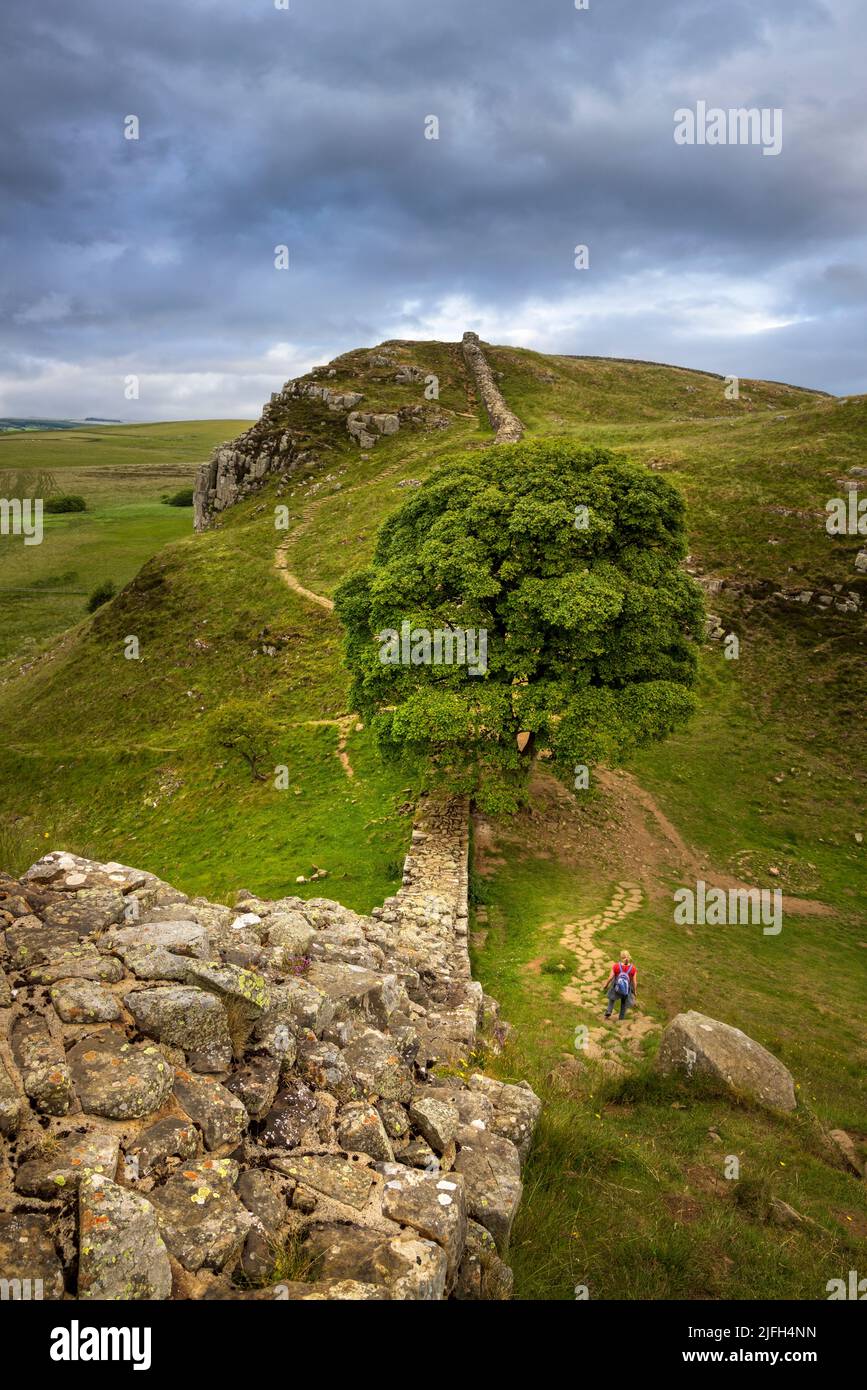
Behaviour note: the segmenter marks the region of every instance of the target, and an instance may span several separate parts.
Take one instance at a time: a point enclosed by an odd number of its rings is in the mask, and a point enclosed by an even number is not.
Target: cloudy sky
[[[177,0],[45,0],[3,9],[0,183],[0,415],[107,416],[131,420],[256,416],[272,388],[335,353],[392,337],[457,339],[469,327],[488,340],[568,353],[638,357],[850,393],[866,391],[867,213],[867,4],[860,0],[598,0],[579,11],[570,0],[294,0]],[[767,157],[757,145],[677,145],[674,112],[697,104],[782,109],[783,151]],[[575,245],[589,246],[590,269],[574,268]],[[125,377],[141,381],[138,402],[124,399]],[[275,269],[275,246],[288,246],[289,269]],[[139,119],[139,140],[124,139],[125,119]],[[439,140],[424,138],[429,116],[439,119]]]

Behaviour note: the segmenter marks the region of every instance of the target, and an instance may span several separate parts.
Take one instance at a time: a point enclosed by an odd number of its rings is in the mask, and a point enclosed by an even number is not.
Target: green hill
[[[571,436],[615,449],[666,473],[688,500],[692,569],[703,577],[722,627],[740,638],[740,659],[726,660],[718,641],[702,655],[701,713],[690,728],[574,797],[540,769],[531,809],[513,822],[475,824],[475,972],[518,1029],[499,1062],[502,1076],[528,1076],[547,1104],[513,1249],[519,1297],[572,1298],[579,1283],[595,1297],[824,1297],[824,1282],[864,1263],[867,1210],[863,1183],[845,1172],[824,1132],[837,1127],[867,1138],[865,987],[867,983],[867,876],[864,872],[864,577],[854,566],[864,538],[827,536],[824,503],[863,476],[867,397],[839,399],[774,383],[741,380],[739,400],[727,401],[722,378],[674,367],[486,348],[506,399],[532,435]],[[42,630],[48,641],[1,667],[0,865],[19,870],[50,845],[152,869],[189,892],[325,893],[365,910],[396,888],[420,780],[385,766],[348,708],[337,620],[297,588],[325,597],[371,554],[379,522],[450,452],[489,445],[492,435],[456,343],[395,343],[338,358],[328,387],[364,392],[364,411],[388,411],[423,400],[421,383],[396,383],[394,361],[439,376],[439,410],[360,453],[342,417],[310,397],[291,401],[272,428],[297,430],[310,456],[283,484],[276,478],[200,536],[178,534],[191,515],[158,502],[234,425],[222,421],[2,438],[0,466],[64,472],[63,491],[93,492],[82,549],[71,559],[50,530],[42,547],[3,551],[0,583],[36,585],[73,568],[83,579],[131,581],[90,620],[63,609]],[[662,1087],[646,1066],[665,1020],[692,1007],[741,1027],[780,1056],[800,1083],[798,1115],[787,1119]],[[576,1025],[599,1031],[601,1008],[568,996],[568,982],[584,965],[569,942],[590,933],[607,960],[627,945],[641,965],[641,1023],[585,1059],[573,1046]],[[691,877],[781,887],[791,900],[781,935],[766,938],[757,927],[675,927],[671,893]],[[230,699],[267,712],[281,731],[265,737],[266,766],[286,767],[285,788],[253,779],[239,755],[213,741],[208,718]],[[111,531],[120,489],[126,507],[145,506],[140,530]],[[641,909],[621,926],[619,883],[639,885]],[[803,1218],[785,1229],[769,1224],[772,1197],[787,1201]],[[741,1161],[740,1202],[722,1171],[727,1155]],[[274,530],[276,502],[289,506],[289,532]],[[326,884],[295,885],[315,867],[327,870]],[[129,636],[138,638],[140,660],[124,656]],[[77,518],[53,517],[69,538]]]

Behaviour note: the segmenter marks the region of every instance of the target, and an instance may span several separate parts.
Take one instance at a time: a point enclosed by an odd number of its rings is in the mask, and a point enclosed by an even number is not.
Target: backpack
[[[620,997],[626,997],[631,993],[630,967],[623,967],[621,964],[619,972],[615,978],[614,987],[615,994]]]

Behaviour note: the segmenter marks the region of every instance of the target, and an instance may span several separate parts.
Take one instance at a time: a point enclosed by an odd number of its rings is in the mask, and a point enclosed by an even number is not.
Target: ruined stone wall
[[[491,423],[496,433],[496,443],[508,443],[517,442],[524,436],[523,424],[508,406],[494,379],[493,374],[481,348],[478,335],[468,331],[463,334],[462,349],[466,363],[474,378]]]
[[[16,880],[0,874],[0,1279],[40,1280],[44,1298],[388,1299],[505,1298],[512,1287],[506,1259],[510,1229],[521,1197],[521,1169],[541,1106],[527,1084],[507,1085],[457,1065],[497,1038],[495,1005],[471,978],[467,942],[467,805],[460,799],[428,799],[419,813],[400,891],[367,917],[323,898],[263,900],[241,892],[234,908],[187,896],[151,874],[54,851]],[[276,1278],[275,1249],[294,1250],[295,1278]]]

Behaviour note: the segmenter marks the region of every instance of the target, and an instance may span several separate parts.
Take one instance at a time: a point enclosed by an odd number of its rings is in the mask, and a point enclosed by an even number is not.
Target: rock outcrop
[[[795,1087],[791,1074],[777,1058],[739,1029],[694,1011],[678,1014],[668,1025],[661,1038],[656,1064],[662,1073],[677,1073],[688,1078],[707,1077],[732,1093],[746,1095],[771,1108],[792,1112],[796,1107]]]
[[[328,383],[338,376],[338,366],[316,368],[309,376],[290,380],[267,402],[258,421],[235,439],[219,445],[208,461],[198,468],[194,491],[194,524],[197,531],[205,530],[220,513],[258,491],[273,476],[287,478],[302,466],[316,461],[316,454],[309,446],[309,430],[291,423],[293,405],[304,400],[324,409],[326,422],[331,415],[344,422],[349,438],[364,451],[373,449],[381,438],[392,436],[407,425],[440,431],[451,423],[451,412],[418,401],[385,409],[358,409],[365,398],[364,391]],[[496,442],[515,442],[523,436],[523,427],[500,393],[475,333],[465,333],[462,345],[464,363],[476,384],[496,433]],[[385,368],[393,385],[417,387],[437,378],[413,363],[401,362],[389,352],[375,352],[368,354],[361,372]],[[369,389],[380,395],[384,385],[381,376],[372,378]],[[335,359],[345,376],[347,365],[345,359]],[[404,342],[395,346],[404,349],[414,346]],[[367,376],[359,384],[368,389]],[[385,396],[393,401],[393,388]],[[359,370],[356,360],[349,369]]]
[[[494,379],[493,374],[482,349],[477,333],[467,331],[463,334],[462,348],[465,361],[474,378],[496,436],[496,443],[512,443],[520,441],[524,432],[522,423],[508,406]]]
[[[256,492],[273,476],[288,477],[301,466],[315,461],[315,453],[303,443],[303,432],[287,425],[287,413],[294,402],[309,401],[325,408],[330,414],[343,419],[350,438],[363,449],[372,449],[381,437],[394,434],[407,423],[425,423],[425,408],[420,404],[410,404],[391,411],[360,411],[356,409],[365,397],[361,391],[340,389],[313,378],[290,379],[266,404],[258,421],[236,438],[217,447],[209,460],[198,468],[194,490],[194,526],[197,531],[205,530],[218,514]],[[399,384],[412,384],[425,375],[414,368],[405,367],[394,379]],[[434,412],[433,425],[442,424],[441,413]],[[316,369],[333,375],[335,369]]]
[[[417,822],[400,892],[367,917],[324,898],[263,900],[243,891],[234,909],[183,894],[151,874],[56,851],[15,880],[0,874],[0,1256],[3,1279],[43,1278],[44,1297],[143,1299],[190,1298],[389,1299],[508,1298],[507,1240],[521,1196],[521,1169],[541,1107],[532,1090],[466,1071],[465,1060],[483,1044],[497,1009],[471,978],[467,948],[467,816],[464,802],[431,802]]]

